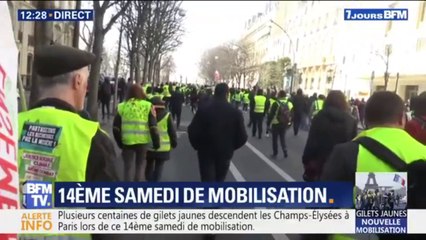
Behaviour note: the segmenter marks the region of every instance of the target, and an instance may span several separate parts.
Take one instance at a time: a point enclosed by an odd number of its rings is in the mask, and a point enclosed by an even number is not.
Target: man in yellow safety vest
[[[410,136],[404,129],[405,121],[404,104],[401,98],[393,92],[384,91],[374,93],[367,102],[365,110],[365,118],[368,129],[355,138],[355,141],[341,144],[335,146],[329,158],[325,164],[321,180],[328,181],[347,181],[355,183],[355,172],[395,172],[396,170],[372,153],[363,145],[356,142],[360,137],[367,137],[371,140],[380,144],[386,149],[390,150],[402,160],[408,164],[414,161],[419,160],[426,159],[426,146],[425,146]],[[333,235],[328,239],[356,239],[354,236],[342,235]]]
[[[96,181],[117,181],[118,179],[114,164],[116,156],[113,145],[107,134],[101,130],[99,123],[84,119],[77,113],[84,109],[84,99],[87,91],[89,71],[88,66],[96,59],[93,54],[70,47],[56,45],[44,46],[35,53],[34,66],[36,70],[41,91],[39,101],[34,104],[29,111],[21,112],[18,117],[19,123],[18,127],[19,131],[18,139],[19,143],[18,155],[19,177],[21,183],[27,180],[34,180],[50,182],[66,181],[73,182]],[[67,235],[67,239],[91,239],[91,234]],[[40,162],[33,159],[48,159],[49,164],[40,165]],[[21,236],[21,239],[36,239],[40,236],[26,236]]]
[[[263,122],[266,110],[267,108],[268,110],[269,102],[267,99],[263,94],[263,90],[258,88],[257,93],[257,94],[254,98],[254,109],[253,116],[252,137],[256,137],[256,133],[258,134],[258,138],[261,139],[262,137],[263,126]]]

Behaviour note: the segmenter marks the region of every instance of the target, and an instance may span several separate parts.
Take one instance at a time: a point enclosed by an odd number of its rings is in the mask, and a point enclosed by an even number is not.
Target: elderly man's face
[[[84,100],[87,92],[88,84],[88,80],[89,72],[88,67],[84,67],[84,68],[77,70],[73,78],[73,87],[75,94],[75,102],[76,106],[75,106],[79,111],[84,109]]]

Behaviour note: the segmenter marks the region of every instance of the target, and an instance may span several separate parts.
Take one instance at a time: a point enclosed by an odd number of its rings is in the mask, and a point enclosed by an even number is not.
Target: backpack
[[[289,125],[291,121],[291,113],[287,102],[285,103],[279,102],[281,101],[277,100],[278,107],[277,112],[277,119],[279,123],[284,125],[285,126]]]
[[[407,188],[407,209],[426,209],[426,161],[423,159],[417,160],[409,164],[408,164],[401,159],[394,153],[382,144],[374,139],[367,137],[360,137],[354,141],[360,144],[374,155],[384,162],[393,167],[396,171],[403,172],[407,172],[408,183]]]

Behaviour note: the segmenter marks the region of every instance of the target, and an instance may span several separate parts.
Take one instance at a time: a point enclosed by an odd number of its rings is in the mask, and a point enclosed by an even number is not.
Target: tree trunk
[[[148,81],[150,82],[154,82],[153,80],[153,76],[152,78],[153,74],[152,75],[153,71],[153,69],[154,59],[152,57],[149,59],[148,66]]]
[[[89,112],[93,119],[93,120],[97,120],[98,116],[98,88],[100,76],[101,60],[104,39],[103,26],[103,14],[95,14],[93,36],[94,34],[93,48],[93,52],[96,56],[95,62],[91,66],[90,72],[89,87],[89,93],[87,107]]]
[[[129,62],[130,60],[129,66],[130,64],[129,69],[129,76],[130,74],[129,78],[132,80],[134,80],[135,62],[135,56],[134,56],[135,54],[133,50],[130,50],[129,53]]]
[[[115,115],[116,111],[117,99],[118,85],[118,75],[120,63],[121,53],[122,38],[123,30],[123,17],[121,20],[121,25],[120,29],[118,47],[117,58],[116,63],[114,76],[115,78],[114,94],[113,105],[113,111]],[[121,90],[124,91],[124,89]]]
[[[158,66],[158,60],[156,59],[153,66],[153,81],[157,83],[158,84],[160,83],[159,79],[157,77],[157,72],[159,67]]]
[[[53,28],[51,22],[39,21],[35,21],[34,26],[34,39],[35,41],[34,52],[36,52],[42,47],[50,44],[53,40]],[[38,78],[37,73],[34,67],[31,74],[31,90],[29,102],[30,106],[38,101],[40,96]],[[37,1],[37,9],[50,9],[52,1]],[[25,56],[20,56],[23,57]]]
[[[20,108],[19,108],[21,112],[23,112],[27,111],[27,106],[25,90],[23,86],[22,79],[20,78],[17,79],[18,85],[18,87],[20,99]]]
[[[161,67],[162,57],[161,55],[158,61],[157,77],[158,81],[161,81],[161,77],[160,79],[161,75]],[[168,82],[167,80],[166,82]]]
[[[149,55],[146,51],[144,59],[144,61],[143,74],[142,75],[143,83],[148,82],[150,81],[147,78],[148,65],[149,59]]]
[[[137,84],[139,84],[143,82],[140,75],[140,67],[141,63],[140,62],[141,58],[139,53],[136,54],[136,58],[135,75],[135,79]]]
[[[80,32],[80,23],[79,21],[75,21],[74,24],[73,41],[72,46],[75,48],[79,48]],[[81,1],[76,1],[76,8],[77,10],[81,9]]]

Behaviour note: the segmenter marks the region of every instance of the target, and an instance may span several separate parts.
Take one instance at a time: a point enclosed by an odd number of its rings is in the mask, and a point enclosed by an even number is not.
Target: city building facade
[[[31,78],[34,56],[34,47],[35,43],[34,34],[35,22],[31,21],[18,21],[17,13],[19,9],[36,9],[36,1],[8,1],[9,8],[11,15],[15,38],[19,52],[18,63],[18,76],[22,81],[25,88],[29,88],[31,85]],[[54,43],[64,45],[72,45],[74,27],[73,22],[47,22],[48,26],[52,28],[52,38]],[[76,1],[51,1],[52,8],[59,9],[76,9]]]
[[[417,95],[426,90],[426,70],[424,66],[426,59],[426,1],[393,1],[388,3],[389,7],[394,8],[408,8],[408,21],[395,21],[387,22],[384,32],[385,38],[385,44],[390,48],[389,55],[388,67],[389,79],[386,90],[394,91],[405,100]],[[385,67],[383,61],[378,60],[375,64],[375,75],[372,79],[373,90],[380,90],[384,89],[384,78]],[[386,61],[387,56],[383,46],[382,51],[382,55]]]
[[[421,92],[426,90],[426,72],[421,65],[426,59],[426,5],[424,1],[419,2],[403,1],[374,2],[366,1],[340,1],[336,2],[318,1],[279,1],[270,3],[275,9],[268,14],[261,14],[261,17],[252,17],[257,20],[250,28],[246,28],[245,38],[255,42],[254,44],[257,60],[259,64],[285,57],[289,57],[298,67],[293,79],[292,91],[301,88],[307,94],[326,94],[331,90],[342,90],[349,98],[368,98],[373,91],[383,89],[387,61],[388,63],[389,80],[387,90],[396,91],[400,96],[406,99]],[[345,21],[344,16],[346,8],[409,8],[409,21]],[[287,90],[290,83],[290,76],[283,76],[283,88]],[[389,58],[386,56],[389,49]]]

